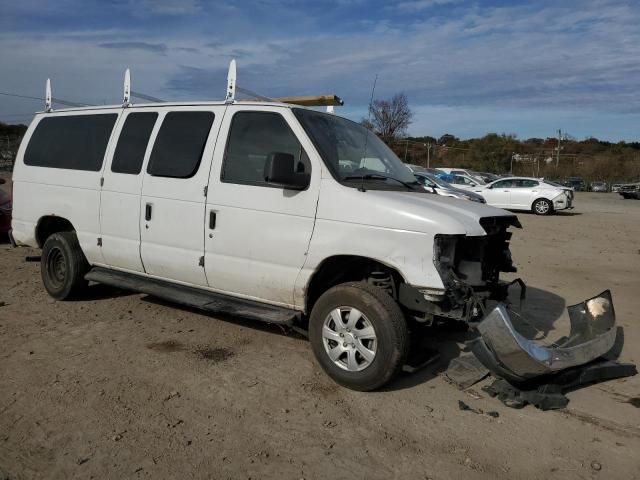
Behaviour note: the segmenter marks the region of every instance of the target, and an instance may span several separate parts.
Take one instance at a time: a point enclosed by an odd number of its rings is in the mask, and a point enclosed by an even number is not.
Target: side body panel
[[[118,139],[128,116],[133,113],[150,112],[157,112],[156,108],[136,108],[125,110],[115,131],[113,139],[107,152],[107,159],[103,171],[103,185],[101,195],[101,206],[100,211],[102,246],[104,263],[112,267],[138,272],[145,272],[140,255],[140,201],[143,176],[151,150],[152,142],[148,143],[141,170],[138,174],[115,173],[111,169]],[[157,120],[150,139],[154,138],[160,124]]]
[[[501,208],[509,208],[511,203],[511,187],[497,187],[495,188],[474,189],[473,191],[480,194],[484,197],[486,201],[489,205]]]
[[[37,246],[35,232],[38,222],[42,217],[51,215],[66,218],[75,228],[80,245],[90,264],[103,264],[104,260],[98,242],[100,235],[100,187],[101,171],[87,171],[33,166],[24,164],[24,153],[35,128],[42,119],[52,116],[78,115],[79,112],[64,112],[51,114],[37,114],[22,141],[16,160],[13,176],[13,217],[12,224],[14,240],[21,245]],[[122,109],[106,109],[80,112],[83,115],[108,113],[119,114]],[[114,140],[112,130],[110,143]]]
[[[215,114],[196,174],[189,178],[171,178],[149,175],[145,166],[140,206],[141,256],[145,271],[151,276],[198,286],[207,286],[205,272],[200,260],[204,253],[205,201],[205,187],[207,187],[213,153],[221,122],[224,115],[225,106],[196,106],[192,107],[160,107],[157,125],[161,125],[168,112],[211,112]],[[155,143],[159,130],[158,127],[152,136],[150,143]],[[151,211],[151,217],[148,221],[145,214],[149,207]]]
[[[295,281],[305,261],[309,243],[313,230],[319,192],[322,163],[313,146],[289,109],[284,108],[234,105],[228,107],[216,148],[209,186],[206,210],[207,219],[213,211],[215,215],[215,228],[211,229],[207,223],[205,266],[209,286],[217,291],[282,306],[295,307],[293,297]],[[234,114],[242,111],[259,112],[275,112],[282,115],[308,155],[311,165],[311,180],[308,189],[301,191],[288,190],[264,186],[221,182],[221,175],[226,142]]]
[[[296,282],[295,299],[298,308],[303,308],[307,285],[314,273],[326,258],[342,255],[351,255],[371,258],[400,272],[405,281],[413,285],[438,289],[443,288],[443,284],[433,262],[433,238],[437,232],[458,233],[467,233],[458,222],[446,220],[446,215],[436,214],[430,220],[411,222],[412,212],[399,210],[391,198],[384,198],[399,192],[363,192],[341,185],[330,177],[322,179],[316,223],[306,262]],[[464,207],[467,201],[441,197],[426,192],[422,194],[411,194],[416,200],[433,199],[437,204],[442,203]],[[415,230],[402,229],[401,225],[412,226]]]
[[[510,198],[511,208],[518,209],[526,210],[530,209],[532,202],[537,198],[539,198],[535,196],[539,193],[543,193],[540,189],[540,187],[512,187],[511,190],[511,196]]]

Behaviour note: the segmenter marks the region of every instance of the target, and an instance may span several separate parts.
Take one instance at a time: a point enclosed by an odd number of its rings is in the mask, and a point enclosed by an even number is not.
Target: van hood
[[[369,190],[363,192],[331,182],[323,181],[318,207],[317,218],[321,219],[371,225],[378,227],[419,232],[431,235],[440,234],[458,234],[474,236],[484,236],[486,232],[480,223],[481,218],[502,217],[511,224],[519,226],[517,217],[511,213],[501,209],[470,201],[441,196],[426,192],[409,192],[381,190]]]

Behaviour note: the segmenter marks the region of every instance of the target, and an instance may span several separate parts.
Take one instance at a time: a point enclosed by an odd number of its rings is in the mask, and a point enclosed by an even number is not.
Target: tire
[[[378,389],[392,380],[401,370],[405,362],[409,348],[408,330],[404,316],[399,306],[389,294],[380,289],[362,282],[351,282],[332,287],[321,296],[313,307],[309,323],[309,338],[313,352],[318,362],[325,372],[337,383],[352,390],[367,391]],[[354,310],[361,314],[354,324],[350,324],[351,315],[357,315]],[[337,321],[343,321],[342,325],[338,326]],[[333,352],[333,360],[329,351]]]
[[[83,278],[89,269],[89,265],[82,251],[74,232],[60,232],[51,235],[47,238],[43,247],[41,259],[41,275],[44,286],[51,297],[58,300],[64,300],[79,296],[86,288],[89,282]]]
[[[553,206],[551,202],[546,199],[542,198],[538,199],[533,203],[532,208],[533,213],[540,215],[549,215],[553,213]]]

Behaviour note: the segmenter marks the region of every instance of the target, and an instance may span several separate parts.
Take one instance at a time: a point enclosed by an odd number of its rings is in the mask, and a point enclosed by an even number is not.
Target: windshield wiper
[[[380,174],[365,174],[363,175],[355,175],[347,176],[342,179],[345,181],[358,179],[361,180],[385,180],[389,179],[397,182],[405,186],[408,190],[417,191],[412,184],[401,180],[394,177]],[[417,181],[413,184],[420,185]],[[364,189],[361,190],[364,191]]]

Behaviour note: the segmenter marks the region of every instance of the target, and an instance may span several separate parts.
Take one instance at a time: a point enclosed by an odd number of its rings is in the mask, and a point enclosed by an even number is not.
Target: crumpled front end
[[[553,205],[554,210],[558,210],[567,209],[573,208],[572,199],[573,201],[573,194],[567,191],[563,191],[563,192],[552,199]]]
[[[579,304],[568,307],[570,323],[570,334],[549,346],[544,346],[535,341],[524,337],[519,331],[524,323],[522,318],[509,312],[504,304],[498,304],[476,327],[480,335],[471,345],[473,353],[492,373],[513,382],[522,382],[532,378],[554,373],[569,368],[585,364],[602,356],[613,349],[616,339],[617,330],[615,322],[615,314],[610,291],[608,290]]]

